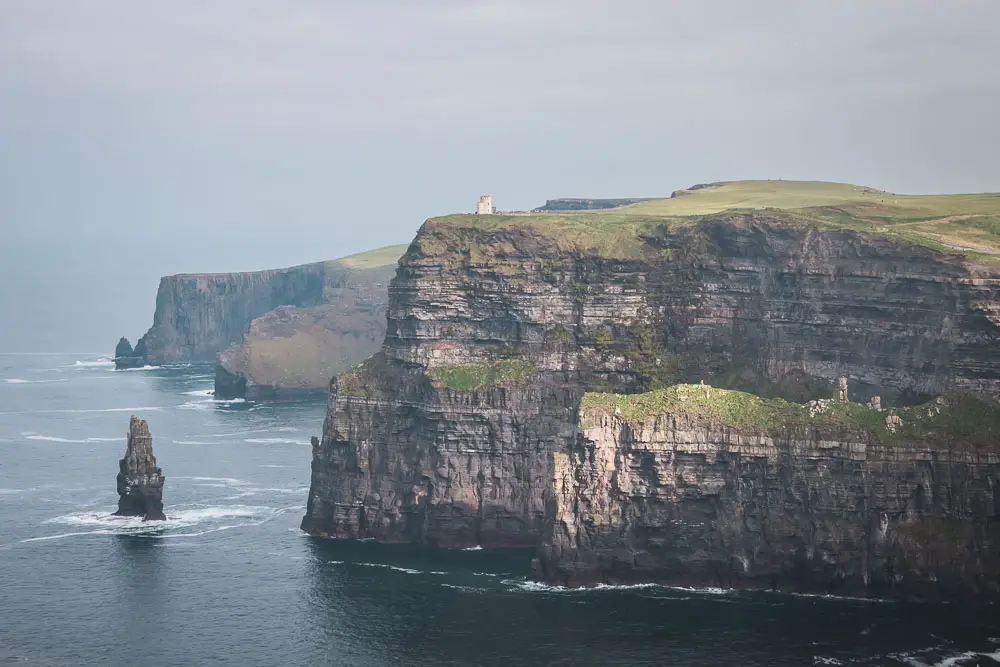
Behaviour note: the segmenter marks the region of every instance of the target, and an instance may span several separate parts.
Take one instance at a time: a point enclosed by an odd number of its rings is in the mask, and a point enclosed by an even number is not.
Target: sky
[[[0,351],[110,351],[121,334],[134,340],[150,326],[159,276],[185,272],[252,270],[326,259],[410,240],[424,218],[473,209],[479,194],[491,193],[500,209],[532,208],[550,197],[658,197],[697,182],[754,178],[835,180],[906,193],[1000,191],[1000,38],[1000,3],[995,0],[701,0],[501,0],[296,0],[0,0]]]

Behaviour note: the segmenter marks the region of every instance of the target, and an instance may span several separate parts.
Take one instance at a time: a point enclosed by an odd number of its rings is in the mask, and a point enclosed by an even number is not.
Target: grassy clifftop
[[[332,261],[336,262],[349,269],[364,269],[377,268],[390,265],[394,265],[405,252],[408,246],[404,244],[384,247],[343,257]]]
[[[994,263],[1000,262],[1000,194],[918,195],[900,195],[857,185],[804,181],[738,181],[701,185],[675,192],[671,198],[658,199],[612,209],[483,216],[455,215],[432,219],[439,229],[464,230],[486,232],[514,227],[531,228],[552,238],[564,249],[590,249],[612,257],[635,257],[642,253],[641,237],[660,227],[674,228],[726,213],[764,212],[778,221],[816,225],[819,229],[846,229],[893,238]]]
[[[924,405],[880,410],[864,404],[827,400],[801,404],[778,399],[767,399],[748,393],[721,389],[704,385],[677,385],[641,394],[587,393],[580,409],[612,414],[635,423],[660,415],[673,415],[720,427],[749,432],[768,433],[790,426],[843,427],[862,430],[882,442],[893,442],[937,436],[957,444],[973,441],[993,441],[1000,430],[1000,405],[986,398],[965,394],[948,396]]]

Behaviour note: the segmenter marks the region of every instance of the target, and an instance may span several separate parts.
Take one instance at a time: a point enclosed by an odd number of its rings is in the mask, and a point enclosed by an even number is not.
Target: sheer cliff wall
[[[717,215],[689,224],[648,224],[627,244],[592,245],[585,234],[567,239],[524,218],[473,220],[471,216],[428,220],[403,258],[389,289],[386,339],[378,355],[334,383],[322,439],[314,446],[312,482],[303,529],[315,534],[421,542],[456,547],[549,544],[567,498],[561,492],[568,457],[580,447],[579,407],[586,391],[642,392],[680,382],[699,382],[799,400],[831,395],[837,377],[848,375],[855,397],[881,396],[887,404],[910,404],[947,391],[999,392],[1000,361],[994,351],[1000,332],[996,322],[997,278],[991,269],[937,250],[847,230],[823,231],[761,213]]]
[[[692,416],[682,410],[629,419],[602,407],[587,407],[581,413],[581,438],[568,451],[555,453],[555,515],[552,532],[541,549],[535,573],[544,580],[571,585],[652,581],[684,586],[750,587],[858,595],[896,595],[928,598],[1000,593],[1000,450],[993,435],[983,439],[928,433],[894,434],[832,419],[812,425],[735,428],[716,419]],[[696,400],[695,394],[719,390],[692,385],[685,398]]]
[[[330,263],[314,263],[291,268],[239,273],[174,275],[162,278],[157,293],[153,325],[136,346],[143,345],[148,364],[199,362],[214,362],[217,354],[230,345],[239,341],[252,320],[281,305],[308,307],[323,303],[325,290],[344,282],[346,271]]]

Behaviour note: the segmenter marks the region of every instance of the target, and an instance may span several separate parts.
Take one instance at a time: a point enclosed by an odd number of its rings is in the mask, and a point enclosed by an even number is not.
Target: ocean
[[[80,354],[0,355],[0,665],[412,665],[709,666],[898,665],[946,667],[1000,665],[1000,613],[994,606],[914,604],[711,589],[677,589],[655,586],[609,587],[583,591],[544,587],[528,580],[530,551],[452,551],[311,538],[298,531],[309,487],[310,435],[319,435],[326,406],[323,400],[276,404],[212,400],[212,369],[163,367],[117,372],[104,355]],[[165,476],[164,501],[168,521],[159,525],[110,516],[117,504],[115,479],[131,414],[148,419],[155,452]]]

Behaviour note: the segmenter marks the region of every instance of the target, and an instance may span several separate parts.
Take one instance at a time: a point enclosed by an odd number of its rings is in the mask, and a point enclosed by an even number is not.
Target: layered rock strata
[[[947,391],[999,392],[1000,374],[997,277],[992,269],[928,248],[845,230],[823,231],[767,213],[726,213],[683,224],[644,222],[635,237],[592,245],[587,234],[556,233],[527,217],[474,222],[471,216],[428,220],[403,258],[389,290],[386,339],[378,356],[334,382],[322,440],[314,448],[312,484],[303,529],[315,534],[419,542],[457,547],[549,544],[565,499],[561,495],[569,458],[580,451],[580,405],[586,391],[641,392],[679,382],[699,382],[801,400],[831,395],[838,377],[849,376],[851,394],[862,401],[878,394],[886,406],[914,403]],[[849,500],[889,514],[893,505],[865,499],[847,468],[831,467]],[[795,457],[796,447],[776,445],[772,457]],[[542,575],[558,581],[561,566],[541,567]],[[715,471],[734,484],[740,467]],[[557,228],[573,232],[583,217]]]
[[[966,404],[942,408],[969,428],[988,414],[987,427],[974,434],[941,433],[932,428],[905,429],[911,419],[933,422],[942,407],[932,404],[901,416],[854,404],[840,404],[843,415],[792,423],[735,427],[712,414],[698,414],[680,402],[665,412],[632,417],[609,405],[585,405],[580,416],[581,435],[572,449],[555,453],[554,524],[535,565],[538,578],[566,585],[651,581],[683,586],[749,587],[823,593],[930,598],[1000,595],[1000,444],[996,442],[997,407],[965,398]],[[680,399],[710,405],[700,394],[719,390],[701,386],[680,387]]]
[[[120,497],[116,516],[141,516],[146,521],[167,519],[163,512],[162,494],[164,482],[162,471],[157,465],[152,448],[152,439],[147,422],[133,415],[130,420],[130,425],[125,456],[120,460],[117,478],[117,490]]]

